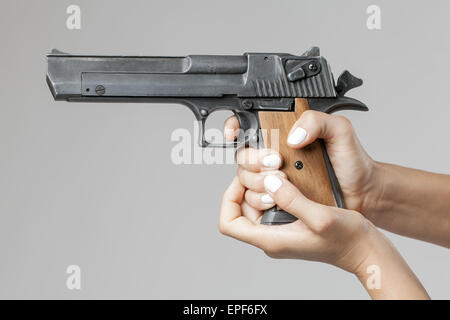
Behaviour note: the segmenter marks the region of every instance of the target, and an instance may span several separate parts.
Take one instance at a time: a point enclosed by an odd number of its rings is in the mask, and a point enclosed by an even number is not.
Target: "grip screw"
[[[303,167],[304,166],[302,161],[296,161],[295,163],[295,167],[297,170],[301,170]]]
[[[106,90],[104,86],[100,85],[98,85],[97,87],[96,85],[95,91],[97,94],[98,95],[104,95]]]

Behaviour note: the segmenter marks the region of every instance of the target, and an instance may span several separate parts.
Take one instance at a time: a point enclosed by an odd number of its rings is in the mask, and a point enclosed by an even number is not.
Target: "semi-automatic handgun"
[[[270,135],[266,135],[265,141],[260,129],[277,129],[281,140],[279,151],[285,161],[282,169],[293,183],[310,199],[326,205],[345,207],[341,190],[323,142],[319,140],[305,148],[294,150],[284,143],[291,127],[304,111],[311,109],[328,113],[343,110],[369,110],[362,102],[345,96],[348,90],[362,85],[362,80],[345,71],[339,77],[336,84],[327,61],[320,55],[319,48],[313,47],[299,56],[283,53],[247,53],[243,55],[193,55],[176,57],[146,56],[99,56],[73,55],[54,50],[48,56],[47,82],[55,100],[65,100],[71,102],[138,102],[177,103],[185,105],[192,110],[200,125],[200,146],[205,147],[241,147],[257,141],[257,145],[271,148]],[[224,109],[232,111],[240,122],[241,133],[235,142],[221,144],[211,143],[205,140],[205,122],[209,115],[215,111]],[[283,224],[295,221],[295,217],[275,207],[264,212],[261,223],[269,225]]]

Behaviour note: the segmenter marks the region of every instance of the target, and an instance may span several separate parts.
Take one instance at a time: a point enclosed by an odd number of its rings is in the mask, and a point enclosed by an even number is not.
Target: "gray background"
[[[45,54],[53,47],[72,53],[168,55],[201,54],[241,54],[247,51],[260,51],[300,53],[312,45],[319,45],[336,75],[347,68],[365,80],[365,86],[350,94],[370,105],[370,113],[347,112],[368,152],[377,160],[449,174],[448,122],[450,117],[448,98],[450,78],[449,1],[242,1],[32,1],[2,0],[0,14],[0,66],[0,298],[284,298],[369,298],[353,275],[328,265],[304,261],[270,260],[259,250],[219,234],[217,224],[221,195],[235,173],[235,165],[173,165],[170,159],[172,130],[184,127],[192,131],[194,117],[187,108],[175,105],[87,104],[54,102],[45,82]],[[434,298],[450,298],[450,252],[444,248],[388,234]],[[374,2],[382,8],[382,31],[369,31],[366,27],[366,7]],[[65,27],[68,4],[79,4],[82,11],[82,30],[72,32]],[[66,288],[66,266],[76,264],[82,268],[82,291],[71,291]]]

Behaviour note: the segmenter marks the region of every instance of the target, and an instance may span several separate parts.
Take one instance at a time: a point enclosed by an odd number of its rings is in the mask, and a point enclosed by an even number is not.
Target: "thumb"
[[[351,143],[354,139],[355,134],[351,123],[346,117],[331,115],[317,111],[309,110],[304,112],[292,127],[288,137],[287,143],[294,148],[301,148],[311,143],[319,138],[324,139],[327,144],[346,144]]]
[[[302,221],[311,229],[316,232],[321,232],[329,225],[330,225],[334,216],[329,207],[319,204],[308,199],[290,182],[288,180],[277,175],[267,175],[264,180],[264,186],[267,192],[279,207],[295,216]]]

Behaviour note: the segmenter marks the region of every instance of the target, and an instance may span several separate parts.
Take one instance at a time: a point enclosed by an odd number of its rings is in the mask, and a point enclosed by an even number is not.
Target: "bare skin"
[[[219,226],[222,233],[262,248],[270,257],[306,259],[330,263],[355,274],[374,299],[428,299],[427,293],[401,256],[389,241],[377,230],[375,226],[403,235],[450,247],[450,176],[430,173],[376,162],[370,158],[360,144],[350,122],[344,117],[330,115],[308,110],[300,117],[291,130],[301,126],[307,133],[306,139],[291,148],[302,148],[319,138],[323,139],[343,192],[346,210],[321,205],[306,199],[296,187],[289,182],[281,171],[277,171],[282,161],[275,167],[267,167],[263,165],[264,156],[278,154],[272,150],[241,149],[237,155],[238,175],[224,195]],[[300,219],[296,223],[282,226],[265,226],[258,224],[262,211],[276,204]],[[381,285],[379,289],[370,289],[367,284],[369,266],[377,265],[381,272]],[[225,122],[225,135],[228,140],[233,140],[239,125],[234,117]],[[255,164],[247,160],[253,157],[259,159]]]

